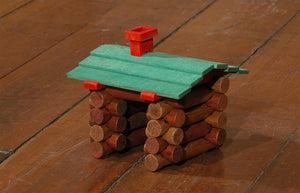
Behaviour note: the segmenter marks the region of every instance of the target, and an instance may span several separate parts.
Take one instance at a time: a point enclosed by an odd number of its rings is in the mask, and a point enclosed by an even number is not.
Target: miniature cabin
[[[144,162],[147,169],[155,171],[167,165],[191,158],[211,149],[220,147],[226,139],[226,133],[224,129],[227,119],[224,111],[227,105],[227,98],[225,94],[229,87],[229,79],[225,76],[230,73],[247,74],[248,70],[222,63],[167,54],[153,51],[153,38],[157,33],[157,29],[145,25],[125,31],[125,38],[130,40],[130,47],[115,45],[103,45],[97,48],[74,69],[67,74],[68,77],[84,81],[84,88],[89,89],[91,93],[89,98],[90,110],[90,130],[91,152],[94,157],[100,158],[114,152],[119,151],[139,145],[144,144],[144,151],[147,155]]]

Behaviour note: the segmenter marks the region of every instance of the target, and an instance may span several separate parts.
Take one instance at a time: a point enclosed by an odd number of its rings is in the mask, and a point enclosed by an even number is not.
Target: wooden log
[[[166,133],[162,136],[162,139],[166,141],[170,144],[174,145],[178,145],[181,144],[182,141],[184,137],[184,134],[181,128],[174,127],[170,127]]]
[[[189,143],[184,147],[183,148],[183,158],[177,160],[184,160],[189,159],[216,147],[216,145],[202,138],[196,140]],[[151,171],[156,171],[164,167],[173,163],[173,162],[168,159],[161,154],[147,154],[144,160],[144,164],[146,168],[147,169]],[[167,150],[167,149],[163,151],[163,152]]]
[[[208,106],[209,105],[203,104],[193,109],[185,114],[186,116],[186,120],[184,124],[184,126],[187,126],[200,121],[203,120],[209,116],[214,110],[213,108]]]
[[[146,134],[145,133],[145,129],[147,128],[141,128],[139,129],[133,130],[132,132],[127,135],[127,148],[129,148],[140,145],[144,144],[147,138]]]
[[[124,132],[126,130],[127,126],[127,119],[125,117],[121,116],[122,117],[116,116],[112,116],[111,118],[105,125],[111,129],[112,131],[119,132]]]
[[[132,91],[120,89],[109,87],[108,87],[104,90],[107,92],[111,95],[116,98],[121,98],[127,100],[136,101],[145,103],[149,103],[151,102],[140,98],[140,93]]]
[[[144,166],[145,166],[147,170],[152,171],[156,171],[164,167],[165,166],[172,164],[173,163],[159,154],[148,154],[144,159]]]
[[[109,93],[104,90],[100,91],[95,91],[91,92],[89,100],[89,104],[93,106],[93,107],[100,108],[101,108],[110,102],[113,98]]]
[[[152,120],[152,119],[149,114],[150,113],[146,112],[146,116],[148,120]]]
[[[147,139],[144,145],[144,151],[147,155],[148,153],[152,154],[156,154],[159,153],[165,149],[168,145],[168,143],[160,138],[151,137]]]
[[[214,109],[219,111],[223,111],[227,106],[228,102],[227,96],[223,94],[221,94],[215,93],[206,103],[206,104]]]
[[[185,121],[185,114],[183,110],[179,109],[172,109],[163,119],[168,122],[170,126],[178,127],[182,127]]]
[[[205,102],[214,94],[214,91],[213,91],[205,86],[206,85],[202,85],[197,87],[192,88],[191,92],[179,100],[169,99],[164,99],[164,102],[168,103],[177,108],[181,108],[186,109],[190,108]]]
[[[115,150],[117,151],[121,151],[125,149],[127,144],[127,139],[125,135],[118,133],[113,133],[105,142],[109,145]]]
[[[226,140],[226,135],[227,137],[226,130],[217,128],[212,128],[210,132],[211,133],[208,133],[205,137],[205,139],[218,146],[219,146],[223,145]]]
[[[203,121],[196,123],[184,129],[183,128],[184,137],[182,142],[183,144],[199,138],[206,136],[210,131],[212,127],[204,121]]]
[[[159,119],[163,117],[168,113],[174,108],[173,106],[164,102],[159,102],[155,103],[151,103],[148,107],[148,111],[147,109],[148,115],[151,119]]]
[[[146,129],[146,133],[148,137],[157,137],[161,136],[166,133],[169,128],[169,124],[163,120],[150,120],[147,125]]]
[[[89,138],[90,142],[94,142],[94,140],[90,134],[89,133]]]
[[[99,125],[104,123],[108,121],[111,117],[111,114],[104,108],[100,109],[96,108],[92,108],[94,109],[91,109],[90,114],[91,121]]]
[[[126,130],[132,130],[144,127],[146,127],[148,120],[146,116],[146,113],[144,112],[139,112],[134,114],[128,118],[128,129]]]
[[[160,154],[170,161],[175,163],[181,161],[184,157],[184,151],[182,147],[183,146],[178,145],[174,146],[175,145],[168,145],[166,149],[161,152]]]
[[[98,126],[100,125],[95,125],[90,128],[90,135],[93,139],[94,141],[99,142],[104,140],[108,138],[112,135],[112,131],[107,127],[104,125]]]
[[[183,147],[185,154],[185,158],[183,159],[189,159],[193,157],[197,156],[207,151],[216,147],[216,145],[210,142],[203,138],[201,138],[190,142],[184,147]]]
[[[96,158],[100,158],[113,152],[114,150],[113,148],[109,146],[106,142],[92,142],[90,145],[90,151],[92,155]]]
[[[226,93],[228,90],[230,86],[230,82],[228,77],[221,77],[219,78],[215,81],[212,82],[212,84],[208,84],[211,88],[213,90],[220,93]]]
[[[89,125],[91,126],[95,125],[94,121],[93,123],[90,117],[89,119]]]
[[[227,122],[227,118],[226,113],[217,111],[214,111],[211,115],[206,118],[205,121],[206,122],[214,127],[220,128],[224,128],[225,127]]]
[[[125,100],[114,98],[116,99],[113,99],[110,103],[105,106],[106,109],[113,115],[121,116],[125,114],[127,109],[127,102]]]
[[[125,116],[128,117],[129,117],[134,114],[140,112],[146,112],[149,104],[147,103],[140,102],[134,101],[127,101],[127,110]]]

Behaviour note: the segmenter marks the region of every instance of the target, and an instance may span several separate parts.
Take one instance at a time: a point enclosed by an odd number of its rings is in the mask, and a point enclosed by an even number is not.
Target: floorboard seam
[[[130,173],[131,170],[144,159],[145,155],[142,155],[139,159],[130,166],[125,172],[120,175],[120,177],[115,180],[108,188],[103,191],[103,193],[107,193],[109,191],[116,185],[129,173]]]
[[[215,0],[209,4],[198,12],[193,16],[186,21],[181,25],[178,27],[165,37],[160,40],[154,47],[155,49],[158,46],[174,34],[186,25],[192,21],[202,13],[210,7],[219,0]]]
[[[0,15],[0,19],[2,19],[7,16],[16,11],[28,5],[34,1],[36,0],[32,0],[16,8],[1,16]]]
[[[297,16],[300,11],[299,9],[292,17],[277,30],[265,41],[258,47],[243,61],[237,66],[240,67],[243,65],[253,56],[262,48],[274,37],[283,29],[284,29],[286,25],[287,25]]]
[[[283,145],[275,155],[272,159],[261,172],[256,178],[255,180],[249,187],[245,193],[250,193],[251,191],[260,179],[264,174],[271,166],[277,159],[284,150],[286,147],[288,145],[295,134],[296,133],[300,126],[298,126],[298,128],[297,128],[291,133],[286,141]]]
[[[0,79],[4,78],[17,70],[33,60],[49,50],[57,45],[61,42],[65,40],[66,39],[79,31],[87,26],[89,24],[87,24],[85,25],[79,29],[73,32],[72,32],[60,40],[44,50],[39,53],[28,60],[26,61],[22,64],[13,69],[7,73],[0,77]]]
[[[53,120],[50,122],[40,130],[33,135],[29,138],[26,140],[21,144],[14,150],[10,150],[11,152],[11,154],[3,160],[0,163],[0,164],[4,162],[7,158],[14,154],[21,148],[26,144],[32,140],[34,138],[45,130],[54,123],[56,122],[66,114],[74,108],[89,96],[91,94],[89,94],[85,96],[74,104],[69,108],[58,116]]]

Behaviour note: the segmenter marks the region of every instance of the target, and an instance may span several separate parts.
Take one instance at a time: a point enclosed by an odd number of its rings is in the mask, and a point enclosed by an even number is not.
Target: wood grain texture
[[[156,173],[146,171],[142,164],[137,165],[128,175],[113,188],[110,192],[118,192],[122,189],[134,192],[147,192],[151,191],[162,192],[245,192],[264,168],[271,161],[290,135],[299,125],[299,87],[296,86],[299,81],[299,58],[298,54],[299,46],[299,26],[295,27],[300,20],[298,15],[280,32],[276,35],[242,67],[250,70],[250,74],[246,76],[230,76],[231,88],[228,93],[229,103],[226,113],[229,119],[226,129],[228,135],[227,142],[218,150],[212,151],[190,160],[179,166],[173,166],[165,168]],[[189,56],[201,54],[226,60],[231,60],[236,64],[242,61],[241,54],[249,53],[251,45],[247,43],[249,37],[242,27],[251,24],[252,36],[261,37],[250,44],[256,44],[269,36],[295,14],[299,6],[291,1],[287,2],[277,2],[273,4],[253,4],[249,1],[238,2],[228,1],[219,1],[213,6],[184,28],[184,32],[180,31],[159,47],[159,49],[169,49],[180,53],[184,52]],[[222,25],[231,25],[238,22],[239,25],[211,33],[223,26],[211,26],[205,30],[211,34],[205,34],[203,26],[197,30],[196,24],[203,23],[207,28],[213,21]],[[191,44],[176,46],[177,42],[183,40],[192,42],[196,36],[202,40],[201,45],[190,46]],[[288,191],[296,187],[292,181],[291,186],[283,185]],[[231,50],[222,50],[222,45],[230,44]],[[272,9],[276,7],[279,12],[265,11],[268,7]],[[240,9],[247,6],[247,14]],[[264,17],[259,21],[255,21],[257,17]],[[134,178],[137,176],[144,176],[140,179]],[[214,41],[221,38],[222,42]],[[242,47],[238,46],[237,42],[241,43]],[[201,31],[203,37],[199,37]],[[289,175],[289,171],[281,169],[285,171]],[[254,29],[260,30],[255,33]],[[133,178],[135,186],[132,185]],[[208,45],[213,46],[207,49]],[[275,24],[275,20],[280,23]],[[176,182],[186,182],[179,184]],[[206,41],[204,36],[208,37]],[[269,95],[265,93],[273,93]]]
[[[118,1],[104,2],[87,2],[83,0],[76,1],[72,0],[61,1],[57,0],[53,1],[35,1],[13,13],[1,19],[0,24],[5,30],[1,30],[0,35],[1,39],[0,44],[0,60],[1,64],[0,73],[0,78],[15,69],[21,66],[63,40],[86,26],[89,22],[94,21],[100,18],[110,9],[117,5]]]
[[[300,155],[300,151],[299,147],[300,141],[300,131],[298,127],[296,132],[288,143],[286,147],[283,148],[281,152],[279,152],[279,156],[274,161],[270,167],[265,170],[263,174],[259,180],[250,192],[275,192],[273,193],[288,192],[295,193],[299,191],[300,187],[298,180],[300,176],[300,167],[299,163]]]
[[[28,4],[30,4],[32,0],[13,0],[15,1],[7,0],[1,0],[0,3],[0,17],[7,16],[8,14],[13,12],[25,5]]]
[[[90,155],[89,127],[86,122],[89,116],[87,110],[88,100],[86,100],[73,109],[66,115],[60,119],[46,130],[36,137],[4,162],[0,165],[0,192],[86,192],[101,181],[101,188],[98,184],[97,188],[104,189],[110,184],[143,154],[141,150],[133,149],[123,154],[115,153],[99,160]],[[112,173],[119,175],[108,175]],[[68,185],[72,182],[72,186]]]
[[[160,31],[154,42],[156,43],[165,37],[184,22],[213,1],[209,0],[200,0],[192,2],[182,2],[181,0],[160,2],[161,1],[145,1],[131,0],[131,1],[112,7],[110,3],[105,6],[92,0],[90,5],[98,16],[93,18],[89,25],[65,39],[58,44],[29,62],[21,68],[0,80],[1,87],[0,124],[3,133],[0,137],[0,149],[15,149],[27,139],[43,128],[77,102],[87,95],[87,91],[82,86],[82,82],[67,79],[65,74],[77,65],[77,63],[89,55],[90,51],[102,44],[107,43],[125,44],[127,41],[124,37],[123,32],[138,25],[148,25],[158,27]],[[29,45],[33,48],[39,48],[40,43],[36,42],[35,39],[30,39],[30,45],[26,36],[25,45],[18,51],[14,49],[22,43],[13,38],[9,38],[7,34],[0,35],[7,38],[1,40],[1,45],[8,45],[13,46],[0,49],[8,53],[0,59],[7,58],[2,64],[21,63],[28,59],[27,49]],[[14,31],[24,31],[29,30],[32,37],[45,37],[38,33],[56,27],[60,29],[56,24],[52,27],[40,25],[33,29],[33,23],[40,23],[40,20],[45,21],[39,14],[44,14],[39,4],[34,10],[39,12],[36,17],[31,18],[30,22],[24,22],[25,17],[24,14],[34,14],[27,10],[26,13],[21,12],[19,16],[15,18],[24,24],[24,30],[17,28],[16,22],[11,22],[7,19],[5,22],[15,26],[6,29],[5,33],[11,33]],[[50,11],[59,15],[59,22],[64,14],[59,14],[61,10],[54,7],[46,11]],[[73,4],[75,10],[80,11],[81,4]],[[75,13],[79,16],[93,14],[85,14],[91,10],[88,9],[80,14]],[[20,129],[22,127],[22,135],[15,135]],[[61,11],[70,11],[70,9],[63,8]],[[60,2],[59,7],[68,1]],[[18,57],[17,52],[22,54],[22,57]],[[11,60],[5,56],[10,54]],[[47,9],[48,4],[42,4]],[[77,16],[72,19],[77,21]],[[146,6],[148,11],[143,10]],[[105,16],[100,14],[106,12]],[[67,20],[71,23],[73,20]],[[54,8],[58,12],[53,11]],[[21,37],[25,37],[24,33]]]

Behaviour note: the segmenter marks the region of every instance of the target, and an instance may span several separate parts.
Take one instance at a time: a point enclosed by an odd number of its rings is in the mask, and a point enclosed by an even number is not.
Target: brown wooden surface
[[[32,2],[32,0],[13,0],[15,1],[7,0],[1,0],[0,3],[0,17],[4,17],[10,13],[11,13]]]
[[[15,10],[4,17],[0,18],[0,47],[1,75],[7,74],[0,82],[0,149],[18,150],[0,165],[0,192],[102,192],[109,188],[109,192],[277,192],[297,192],[299,188],[299,138],[300,112],[299,67],[300,17],[298,12],[300,5],[297,1],[236,1],[232,0],[216,1],[208,7],[213,1],[185,1],[181,0],[165,1],[140,1],[136,0],[120,1],[34,1],[17,9],[18,4],[1,6],[1,10]],[[158,35],[154,40],[155,44],[166,37],[155,50],[168,53],[194,57],[238,65],[243,63],[243,67],[250,70],[250,75],[230,76],[231,87],[227,94],[229,102],[226,110],[228,121],[226,128],[228,141],[218,150],[214,150],[180,164],[167,167],[155,173],[147,171],[140,161],[143,154],[142,146],[120,153],[113,154],[101,159],[95,159],[90,154],[88,121],[89,117],[88,98],[82,99],[88,94],[81,81],[67,79],[65,73],[69,71],[93,49],[103,43],[129,44],[124,38],[124,31],[139,25],[150,25],[159,29]],[[182,25],[191,18],[191,22]]]

